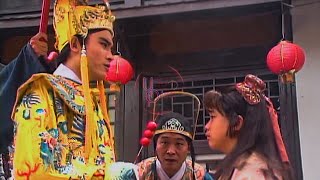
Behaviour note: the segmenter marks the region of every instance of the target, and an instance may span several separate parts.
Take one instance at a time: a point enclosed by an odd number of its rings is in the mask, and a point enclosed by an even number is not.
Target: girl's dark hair
[[[237,144],[230,154],[228,154],[217,168],[215,175],[217,178],[226,179],[230,179],[235,168],[240,169],[244,166],[245,161],[241,161],[241,159],[247,159],[253,152],[258,154],[266,163],[268,168],[267,170],[262,170],[266,178],[277,179],[276,174],[281,176],[285,180],[293,179],[292,172],[289,164],[281,161],[272,127],[271,121],[265,98],[261,98],[261,102],[255,105],[248,104],[239,92],[233,87],[222,93],[213,90],[206,93],[204,97],[204,106],[208,111],[216,110],[229,120],[229,127],[226,136],[238,138]],[[235,128],[238,122],[238,115],[243,116],[243,124],[241,129],[237,131]]]

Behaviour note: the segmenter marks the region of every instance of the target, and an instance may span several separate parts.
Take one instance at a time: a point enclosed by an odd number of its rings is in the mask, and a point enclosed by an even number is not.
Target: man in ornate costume
[[[56,44],[60,53],[58,60],[62,62],[53,74],[36,74],[19,88],[17,98],[12,117],[16,124],[15,135],[15,150],[13,154],[14,179],[112,179],[117,178],[136,179],[132,164],[119,163],[115,165],[114,141],[107,112],[104,103],[105,96],[102,82],[109,68],[109,64],[112,59],[111,49],[113,45],[113,22],[115,18],[111,13],[108,5],[92,7],[72,0],[56,0],[54,7],[54,27],[56,34]],[[100,101],[93,95],[89,85],[89,81],[98,81],[100,92]]]
[[[204,168],[200,165],[194,162],[194,150],[192,142],[193,140],[193,129],[190,124],[188,120],[180,114],[172,112],[170,112],[160,116],[157,120],[157,127],[153,141],[156,154],[156,157],[152,157],[144,160],[138,164],[138,170],[140,179],[149,180],[169,180],[173,179],[186,180],[200,180],[205,179],[210,180],[212,179],[210,175],[206,173]],[[188,153],[191,153],[192,160],[187,159]]]
[[[9,167],[7,160],[9,159],[8,150],[8,146],[12,143],[13,139],[13,121],[11,120],[11,116],[14,103],[15,102],[17,89],[33,75],[33,74],[43,72],[49,72],[48,64],[44,64],[47,62],[41,60],[41,56],[45,56],[48,50],[47,39],[47,35],[40,32],[34,36],[30,39],[29,43],[22,48],[18,56],[7,65],[3,67],[2,71],[0,71],[0,137],[0,178],[2,177],[9,178],[10,174]]]

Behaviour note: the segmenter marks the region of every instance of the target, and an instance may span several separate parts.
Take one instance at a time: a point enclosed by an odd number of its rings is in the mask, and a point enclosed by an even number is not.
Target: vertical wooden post
[[[283,83],[279,77],[280,97],[280,102],[281,118],[280,124],[283,138],[286,145],[287,151],[293,167],[294,176],[298,179],[303,179],[302,165],[301,160],[301,153],[299,132],[299,128],[297,108],[296,87],[295,81],[288,83]],[[283,27],[284,37],[286,40],[293,41],[292,24],[292,18],[290,10],[290,7],[285,4],[291,4],[291,0],[283,0],[282,8],[283,18]]]

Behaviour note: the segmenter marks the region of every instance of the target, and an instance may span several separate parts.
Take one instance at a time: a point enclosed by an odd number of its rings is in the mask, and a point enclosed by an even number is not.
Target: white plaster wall
[[[306,62],[302,70],[296,75],[297,93],[299,127],[302,162],[303,174],[305,180],[316,180],[320,179],[320,174],[319,170],[320,164],[320,2],[316,3],[312,3],[315,0],[293,0],[293,5],[297,6],[292,9],[293,27],[293,34],[294,42],[304,48],[306,55]],[[310,3],[309,5],[299,6],[299,4],[307,4]]]

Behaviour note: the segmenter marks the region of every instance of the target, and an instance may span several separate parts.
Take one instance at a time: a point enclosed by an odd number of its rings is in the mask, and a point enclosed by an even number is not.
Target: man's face
[[[162,167],[167,174],[168,176],[172,176],[181,168],[182,164],[186,159],[189,152],[189,146],[187,141],[185,137],[182,135],[175,133],[164,133],[159,135],[156,146],[156,153]]]
[[[90,80],[104,80],[107,72],[109,68],[110,61],[112,60],[112,54],[111,49],[113,45],[112,37],[111,33],[107,30],[103,30],[90,34],[89,38],[86,44],[87,53],[89,70]]]

